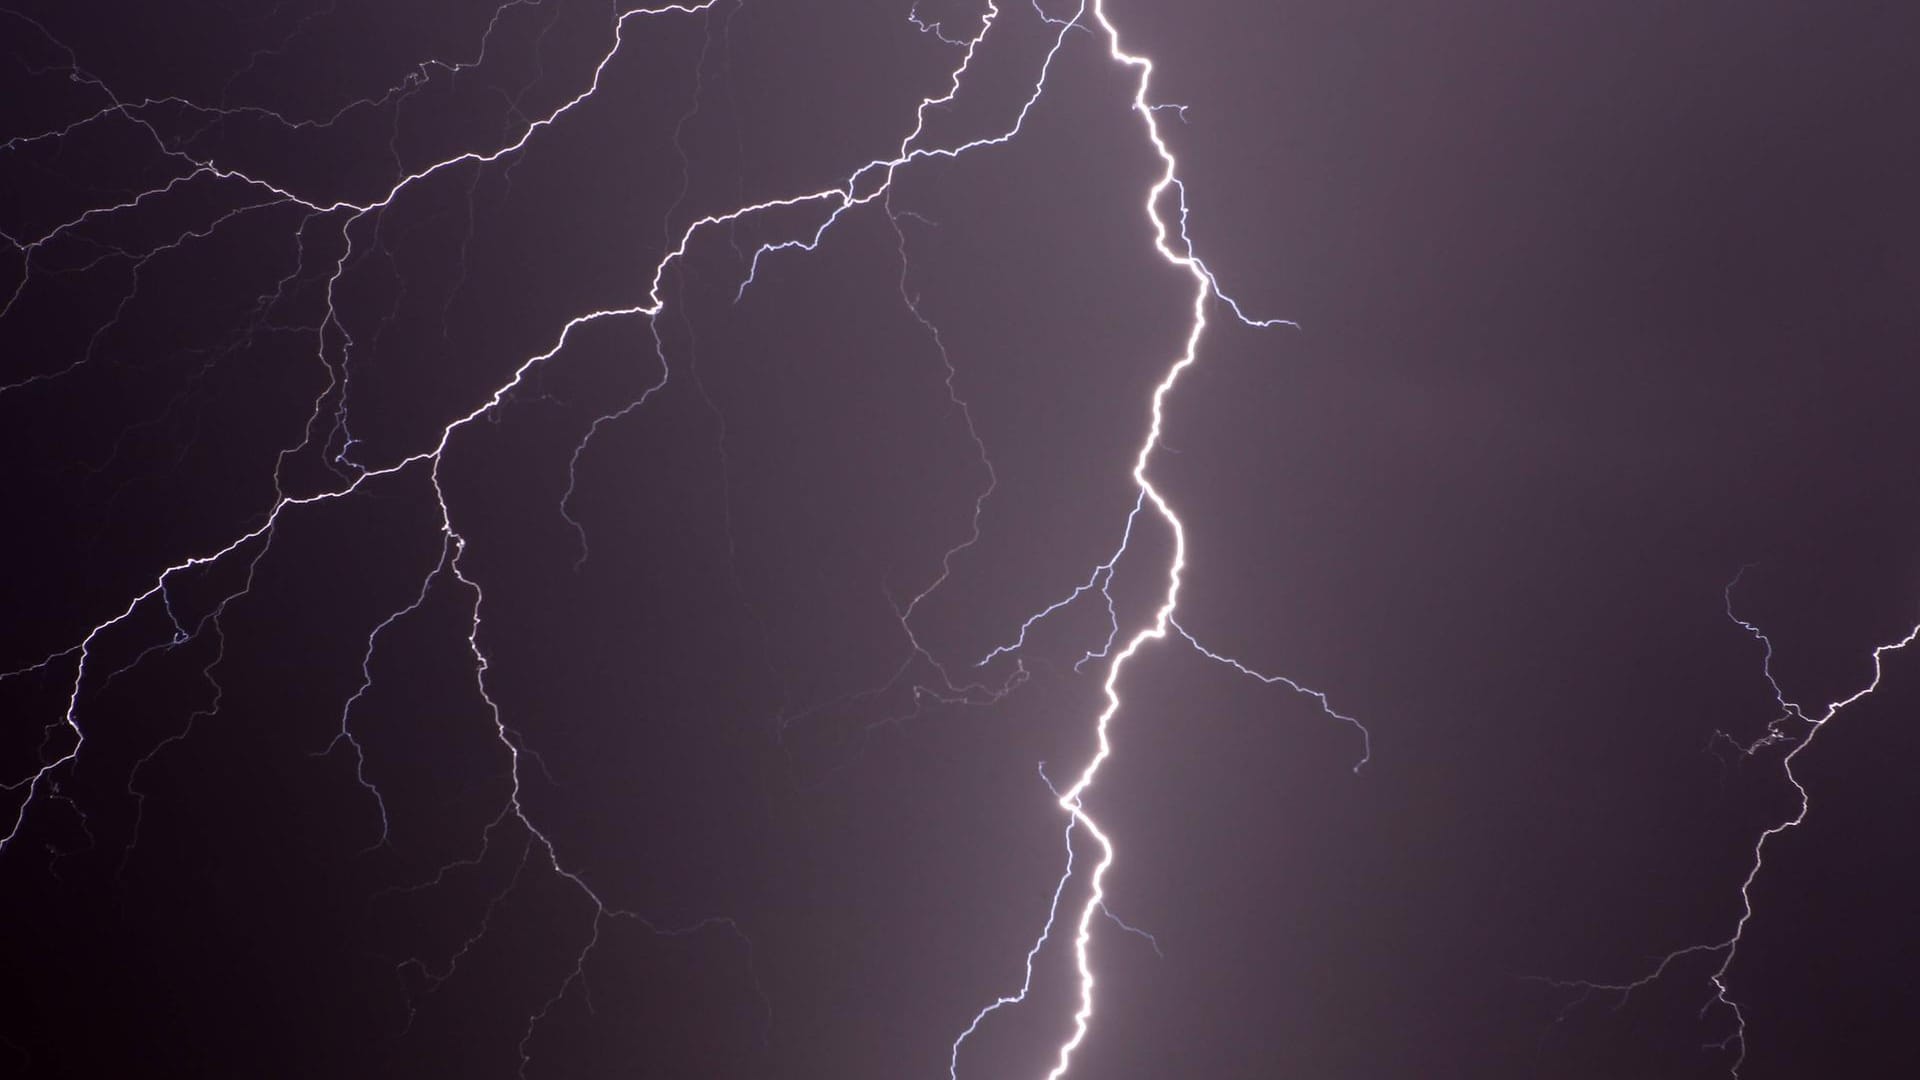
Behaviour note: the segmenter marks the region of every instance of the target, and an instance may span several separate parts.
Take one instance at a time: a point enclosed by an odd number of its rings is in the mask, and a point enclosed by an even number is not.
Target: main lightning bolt
[[[979,662],[1020,650],[1030,626],[1097,588],[1106,600],[1111,632],[1081,663],[1104,660],[1103,705],[1093,722],[1096,750],[1055,797],[1065,820],[1067,864],[1054,889],[1045,926],[1026,957],[1026,982],[979,1012],[951,1046],[950,1071],[957,1076],[962,1045],[995,1010],[1027,999],[1035,958],[1049,941],[1075,868],[1074,843],[1083,834],[1097,851],[1077,912],[1069,912],[1078,1001],[1046,1077],[1062,1078],[1091,1031],[1095,1014],[1094,922],[1103,912],[1125,931],[1141,934],[1108,911],[1105,882],[1118,854],[1114,840],[1088,807],[1088,797],[1114,748],[1110,737],[1130,663],[1146,646],[1176,633],[1204,656],[1243,674],[1313,697],[1328,716],[1354,727],[1362,737],[1361,767],[1371,753],[1364,726],[1332,708],[1325,695],[1283,676],[1266,675],[1203,645],[1175,616],[1187,557],[1186,526],[1150,473],[1171,396],[1183,373],[1197,361],[1210,310],[1223,309],[1248,327],[1295,326],[1290,320],[1251,317],[1222,289],[1187,235],[1187,192],[1158,118],[1173,107],[1151,101],[1152,59],[1127,50],[1103,0],[1082,0],[1066,16],[1031,7],[1051,40],[1016,113],[995,133],[944,145],[928,140],[928,116],[956,101],[1004,11],[988,0],[971,34],[909,13],[916,27],[958,53],[940,91],[920,98],[910,127],[890,149],[825,186],[707,213],[672,232],[641,293],[627,303],[574,314],[488,394],[440,427],[424,446],[381,463],[361,461],[349,418],[357,343],[338,302],[339,287],[378,237],[383,213],[433,181],[516,161],[536,139],[595,96],[634,26],[657,18],[712,15],[722,0],[624,7],[612,19],[612,41],[581,88],[495,145],[457,152],[411,169],[400,167],[376,197],[355,199],[312,192],[229,165],[162,130],[164,116],[197,115],[208,128],[244,116],[293,131],[328,127],[359,111],[386,108],[397,110],[438,72],[451,77],[485,62],[488,44],[513,8],[541,6],[540,0],[509,0],[494,10],[472,58],[424,61],[400,83],[321,117],[292,119],[256,107],[228,105],[233,79],[215,106],[173,97],[127,100],[93,75],[40,24],[17,12],[0,14],[28,25],[64,54],[69,76],[105,101],[93,112],[62,127],[9,139],[0,152],[64,138],[92,124],[125,122],[177,171],[163,182],[111,204],[90,208],[31,237],[0,236],[20,256],[20,280],[0,308],[3,319],[23,300],[47,252],[91,227],[190,188],[232,193],[240,202],[199,227],[144,250],[110,247],[99,258],[131,263],[133,288],[152,261],[245,217],[279,209],[294,214],[295,267],[262,296],[235,346],[266,332],[308,333],[325,380],[296,439],[274,456],[272,500],[251,524],[210,549],[173,561],[71,644],[0,679],[71,667],[59,716],[46,724],[39,766],[0,787],[20,795],[16,814],[0,836],[0,853],[17,840],[31,810],[45,802],[72,803],[57,786],[88,743],[80,707],[110,637],[153,608],[162,612],[173,633],[110,675],[219,629],[221,615],[248,593],[252,572],[286,521],[408,477],[423,482],[436,511],[439,553],[408,597],[369,629],[361,656],[361,682],[340,708],[338,730],[323,753],[346,747],[380,822],[373,845],[386,844],[392,822],[352,726],[354,708],[372,688],[374,658],[384,635],[445,587],[465,595],[465,642],[473,685],[507,765],[508,791],[473,856],[450,863],[416,888],[430,887],[488,858],[499,835],[516,831],[520,849],[508,892],[535,863],[571,886],[591,910],[588,929],[566,976],[528,1021],[518,1045],[524,1073],[536,1028],[585,978],[585,968],[610,919],[631,920],[663,936],[721,929],[752,947],[738,923],[723,915],[667,926],[609,902],[522,804],[522,762],[537,757],[508,722],[489,685],[493,661],[484,645],[485,590],[464,564],[468,545],[442,482],[442,467],[457,436],[480,420],[494,418],[585,326],[641,319],[653,335],[660,375],[637,397],[594,418],[575,446],[559,511],[579,537],[578,560],[588,557],[585,528],[568,512],[581,459],[601,431],[638,411],[665,384],[673,368],[659,325],[669,306],[669,276],[702,236],[756,220],[812,214],[812,224],[746,252],[735,298],[746,295],[768,258],[813,251],[848,214],[877,204],[896,228],[901,260],[900,297],[932,338],[946,367],[948,398],[965,419],[987,481],[974,499],[969,533],[944,552],[937,575],[895,609],[910,651],[894,682],[921,660],[938,678],[913,693],[946,702],[996,701],[1025,677],[1024,665],[1000,685],[957,680],[922,646],[912,624],[924,601],[949,579],[953,565],[976,541],[998,476],[955,384],[953,360],[906,284],[906,241],[892,197],[897,174],[1004,145],[1020,134],[1071,35],[1080,30],[1101,40],[1108,60],[1136,74],[1130,106],[1161,166],[1142,203],[1154,252],[1192,283],[1184,349],[1169,363],[1147,402],[1148,423],[1128,469],[1138,493],[1117,550],[1066,597],[1026,618],[1014,639]],[[1173,536],[1163,591],[1150,619],[1123,631],[1110,588],[1140,513],[1151,510]],[[338,250],[324,278],[324,312],[316,326],[281,327],[272,314],[299,282],[309,257],[310,230],[328,229]],[[246,558],[247,580],[198,620],[177,615],[175,591],[189,578]],[[438,965],[414,958],[400,964],[439,986],[484,932],[505,891],[495,894],[467,943]],[[218,654],[203,671],[213,703],[139,760],[128,788],[138,801],[137,773],[219,707]],[[62,367],[0,383],[0,396],[30,392],[93,361],[92,346]],[[288,463],[311,453],[336,481],[315,490],[289,490]],[[234,80],[277,51],[257,50]],[[92,343],[122,316],[131,290]]]
[[[1158,118],[1161,107],[1150,99],[1154,63],[1149,57],[1127,51],[1103,0],[1091,0],[1090,13],[1112,61],[1137,73],[1131,105],[1161,165],[1160,174],[1149,188],[1142,206],[1158,256],[1190,277],[1193,288],[1189,323],[1182,352],[1173,360],[1150,395],[1148,425],[1129,470],[1139,494],[1118,551],[1069,596],[1027,619],[1013,644],[995,649],[985,659],[1019,647],[1029,626],[1087,592],[1097,580],[1113,614],[1109,585],[1141,508],[1149,504],[1171,532],[1174,547],[1166,570],[1164,593],[1151,618],[1113,649],[1120,631],[1116,620],[1106,646],[1087,657],[1109,656],[1102,685],[1106,703],[1093,722],[1097,748],[1070,785],[1057,793],[1057,805],[1069,818],[1069,847],[1074,826],[1091,836],[1100,853],[1089,875],[1087,895],[1077,915],[1073,940],[1074,965],[1078,975],[1078,1004],[1072,1015],[1070,1032],[1059,1045],[1046,1080],[1058,1080],[1069,1072],[1075,1052],[1088,1038],[1095,1012],[1096,977],[1091,953],[1095,915],[1105,910],[1105,879],[1118,854],[1112,838],[1088,809],[1085,799],[1113,750],[1111,724],[1123,707],[1120,682],[1129,663],[1143,647],[1176,631],[1204,655],[1267,682],[1280,682],[1316,698],[1326,713],[1367,733],[1357,720],[1333,711],[1324,695],[1282,677],[1266,676],[1209,650],[1174,620],[1187,554],[1186,527],[1164,492],[1151,480],[1148,468],[1162,436],[1167,402],[1182,374],[1197,361],[1211,301],[1221,302],[1245,325],[1263,328],[1298,325],[1287,319],[1252,319],[1221,288],[1188,237],[1186,189],[1178,174],[1178,162],[1162,134]],[[1017,996],[1000,998],[977,1015],[953,1045],[953,1072],[957,1074],[959,1047],[992,1011],[1024,999],[1032,982],[1032,959],[1052,932],[1062,889],[1074,872],[1070,856],[1040,937],[1027,957],[1027,978]],[[1178,226],[1170,226],[1161,206],[1171,190],[1177,196]],[[1364,749],[1355,771],[1366,763],[1371,749]],[[1090,9],[1084,4],[1071,19],[1076,22]]]

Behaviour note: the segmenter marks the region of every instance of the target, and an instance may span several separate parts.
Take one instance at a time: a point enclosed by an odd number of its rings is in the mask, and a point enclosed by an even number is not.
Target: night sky
[[[1920,323],[1920,12],[1905,4],[1107,1],[715,0],[651,12],[590,0],[192,0],[162,4],[15,1],[0,12],[0,459],[6,466],[0,645],[0,1076],[1035,1078],[1055,1067],[1081,1001],[1074,933],[1086,910],[1094,1012],[1067,1075],[1103,1078],[1798,1078],[1892,1076],[1911,1058],[1920,875],[1920,649],[1894,650],[1920,619],[1920,507],[1913,496]],[[1175,620],[1123,662],[1107,757],[1084,792],[1114,658],[1157,622],[1176,555],[1174,530],[1130,472],[1192,324],[1197,278],[1177,228],[1216,282],[1196,360],[1172,386],[1145,474],[1185,533]],[[1144,113],[1100,15],[1154,68]],[[1147,201],[1162,172],[1149,119],[1185,184]]]

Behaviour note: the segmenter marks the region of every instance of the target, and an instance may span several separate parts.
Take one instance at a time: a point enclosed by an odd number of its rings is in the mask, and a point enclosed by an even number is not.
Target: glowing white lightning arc
[[[1151,394],[1149,426],[1136,451],[1130,473],[1144,503],[1148,503],[1170,528],[1174,542],[1163,597],[1151,620],[1134,632],[1116,652],[1112,648],[1119,624],[1101,651],[1086,658],[1111,654],[1103,684],[1106,703],[1094,722],[1097,748],[1070,787],[1057,793],[1057,805],[1097,843],[1100,854],[1089,878],[1088,894],[1079,912],[1073,946],[1080,991],[1070,1034],[1061,1042],[1046,1080],[1058,1080],[1069,1071],[1073,1055],[1088,1035],[1094,1013],[1095,976],[1090,953],[1093,919],[1105,906],[1104,880],[1116,857],[1115,845],[1086,807],[1084,798],[1111,752],[1110,723],[1123,706],[1118,686],[1127,663],[1147,642],[1164,639],[1172,626],[1186,557],[1185,526],[1166,497],[1148,477],[1148,464],[1161,436],[1166,401],[1183,372],[1196,361],[1210,299],[1221,299],[1243,323],[1255,326],[1297,325],[1286,319],[1251,319],[1220,289],[1214,276],[1197,256],[1186,230],[1187,205],[1175,158],[1161,134],[1157,118],[1160,107],[1148,99],[1154,66],[1149,57],[1126,52],[1103,0],[1092,0],[1091,13],[1105,39],[1110,60],[1139,72],[1131,103],[1161,164],[1161,174],[1149,188],[1143,206],[1159,256],[1191,277],[1194,288],[1190,324],[1182,353],[1173,361]],[[992,650],[981,662],[1021,647],[1029,626],[1078,598],[1098,581],[1112,613],[1110,586],[1115,564],[1126,547],[1142,503],[1136,502],[1118,551],[1067,597],[1026,619],[1015,642]],[[1269,682],[1281,682],[1318,698],[1324,711],[1366,732],[1357,721],[1332,711],[1323,695],[1285,679],[1265,676],[1206,649],[1182,628],[1178,631],[1206,656]],[[1031,980],[1031,951],[1026,982],[1015,998],[1002,997],[979,1013],[954,1044],[955,1072],[959,1045],[977,1030],[986,1014],[1024,997]],[[1170,188],[1179,196],[1179,248],[1171,243],[1174,233],[1158,208]],[[1053,908],[1035,950],[1052,933]],[[1069,22],[1077,22],[1087,8],[1084,4]],[[1070,859],[1061,884],[1073,873]]]
[[[1109,725],[1122,706],[1117,684],[1127,663],[1146,641],[1164,638],[1176,605],[1185,559],[1185,529],[1169,502],[1147,477],[1147,465],[1162,430],[1165,401],[1181,374],[1196,361],[1198,346],[1207,324],[1205,308],[1214,285],[1191,252],[1179,253],[1168,245],[1169,230],[1159,214],[1158,201],[1175,182],[1177,162],[1161,136],[1155,114],[1147,98],[1154,64],[1147,58],[1124,52],[1103,0],[1093,0],[1092,15],[1106,36],[1112,60],[1140,71],[1132,103],[1164,167],[1161,176],[1149,189],[1144,206],[1154,233],[1154,248],[1169,262],[1188,271],[1195,283],[1192,319],[1184,350],[1152,392],[1149,428],[1136,453],[1131,474],[1145,497],[1168,524],[1174,539],[1164,598],[1150,623],[1135,633],[1112,658],[1103,686],[1107,702],[1096,721],[1097,750],[1073,783],[1059,795],[1058,804],[1098,843],[1101,854],[1090,876],[1088,896],[1081,910],[1074,939],[1076,965],[1080,978],[1080,1003],[1073,1016],[1074,1031],[1058,1048],[1057,1062],[1047,1080],[1056,1080],[1068,1071],[1073,1053],[1086,1037],[1093,1013],[1095,978],[1089,954],[1093,918],[1104,898],[1104,878],[1116,858],[1114,846],[1082,801],[1112,750]]]

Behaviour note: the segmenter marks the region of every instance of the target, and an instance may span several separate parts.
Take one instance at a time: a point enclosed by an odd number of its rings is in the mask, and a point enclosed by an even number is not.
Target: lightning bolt
[[[1058,1080],[1069,1072],[1075,1051],[1087,1040],[1094,1018],[1096,978],[1091,951],[1095,914],[1105,910],[1105,879],[1118,854],[1112,839],[1085,804],[1102,766],[1114,752],[1110,726],[1123,707],[1120,684],[1129,662],[1149,643],[1163,640],[1173,628],[1204,655],[1268,682],[1282,682],[1319,700],[1324,712],[1366,733],[1359,721],[1332,711],[1324,695],[1281,677],[1267,677],[1209,650],[1173,620],[1187,558],[1186,527],[1166,495],[1150,478],[1149,467],[1162,435],[1167,402],[1183,373],[1197,362],[1212,300],[1221,302],[1238,320],[1252,327],[1298,326],[1288,319],[1250,317],[1226,294],[1196,252],[1186,230],[1188,205],[1176,158],[1163,136],[1158,119],[1162,106],[1150,100],[1154,63],[1149,57],[1127,51],[1103,0],[1094,0],[1076,11],[1073,22],[1090,13],[1111,61],[1137,73],[1131,105],[1161,165],[1161,173],[1148,190],[1143,205],[1156,254],[1191,278],[1193,292],[1184,350],[1173,360],[1150,395],[1148,427],[1135,452],[1129,474],[1140,492],[1118,550],[1069,595],[1025,620],[1013,645],[998,647],[981,662],[1020,646],[1032,624],[1072,602],[1099,582],[1111,616],[1114,610],[1109,586],[1142,507],[1150,506],[1171,532],[1174,547],[1166,569],[1164,593],[1150,620],[1133,631],[1115,652],[1112,647],[1120,631],[1116,620],[1106,646],[1086,659],[1110,655],[1102,685],[1106,703],[1095,719],[1096,751],[1056,801],[1069,820],[1069,847],[1073,825],[1087,832],[1099,850],[1073,934],[1074,965],[1078,975],[1078,1004],[1071,1017],[1071,1031],[1059,1045],[1046,1080]],[[1069,858],[1045,926],[1027,961],[1027,980],[1013,997],[1002,997],[978,1013],[953,1045],[955,1070],[960,1046],[991,1012],[1024,999],[1031,984],[1032,958],[1053,930],[1061,890],[1074,871]],[[1160,208],[1170,190],[1177,196],[1178,222],[1171,226]],[[1370,739],[1367,746],[1355,771],[1370,757]]]
[[[1773,670],[1775,643],[1757,625],[1735,613],[1732,594],[1751,565],[1743,567],[1723,589],[1725,616],[1762,647],[1761,671],[1780,711],[1758,738],[1743,744],[1721,731],[1715,739],[1732,745],[1739,753],[1750,757],[1769,747],[1789,743],[1793,746],[1781,756],[1780,771],[1796,796],[1793,812],[1760,832],[1752,843],[1750,864],[1738,887],[1739,913],[1725,938],[1685,945],[1664,955],[1643,976],[1617,983],[1533,977],[1533,981],[1581,992],[1559,1013],[1562,1019],[1597,993],[1614,995],[1617,1007],[1623,1006],[1635,992],[1664,978],[1677,962],[1696,956],[1720,956],[1720,961],[1707,978],[1713,992],[1701,1010],[1702,1015],[1717,1007],[1731,1018],[1732,1028],[1725,1037],[1707,1044],[1707,1048],[1731,1052],[1728,1074],[1737,1080],[1748,1057],[1747,1020],[1742,1004],[1733,995],[1727,979],[1755,911],[1751,889],[1764,870],[1767,847],[1773,839],[1802,825],[1811,811],[1811,795],[1793,770],[1795,761],[1824,729],[1846,709],[1876,692],[1882,680],[1885,655],[1903,650],[1920,638],[1920,623],[1898,639],[1875,646],[1870,653],[1872,672],[1870,679],[1852,693],[1813,710],[1788,698]]]
[[[229,104],[235,83],[285,47],[255,50],[211,105],[176,97],[125,98],[86,69],[40,22],[17,12],[0,13],[38,34],[63,56],[62,68],[103,103],[80,120],[6,141],[0,153],[57,142],[96,124],[121,123],[150,145],[174,173],[152,187],[76,214],[31,236],[0,236],[19,259],[19,282],[0,305],[0,320],[20,304],[61,244],[82,242],[87,230],[189,191],[237,201],[198,227],[146,249],[103,244],[96,261],[119,260],[132,265],[131,286],[85,350],[67,364],[0,383],[0,398],[31,393],[96,359],[96,345],[123,316],[151,264],[183,245],[203,242],[233,222],[278,211],[293,218],[294,267],[261,296],[234,347],[267,333],[297,333],[325,376],[301,429],[273,458],[273,496],[249,527],[164,567],[74,641],[0,680],[64,671],[64,706],[45,724],[39,765],[0,787],[19,796],[0,843],[11,847],[36,808],[70,803],[58,780],[79,761],[89,739],[82,720],[84,694],[153,655],[185,646],[210,632],[223,646],[201,671],[212,701],[138,761],[127,785],[138,806],[145,803],[136,781],[162,750],[188,739],[196,722],[218,713],[224,652],[221,617],[249,594],[253,570],[271,549],[281,527],[375,490],[416,483],[433,502],[438,557],[417,578],[417,585],[366,632],[357,689],[340,706],[337,730],[320,754],[350,751],[354,774],[379,820],[369,847],[389,842],[389,805],[370,775],[353,725],[354,711],[374,685],[374,662],[384,637],[442,590],[458,592],[472,689],[506,765],[507,790],[476,849],[408,890],[431,888],[490,860],[496,845],[519,848],[510,880],[492,895],[474,931],[444,960],[409,958],[397,967],[423,977],[431,994],[487,932],[497,905],[537,866],[569,886],[586,911],[573,963],[542,1004],[528,1016],[518,1045],[522,1075],[532,1060],[532,1040],[552,1011],[586,983],[586,967],[612,921],[670,937],[719,931],[733,937],[751,960],[752,942],[744,927],[726,914],[676,924],[614,903],[523,804],[523,762],[539,758],[510,724],[491,686],[494,661],[486,646],[486,589],[467,564],[468,541],[442,480],[442,467],[463,432],[531,392],[533,374],[592,325],[644,322],[654,342],[658,374],[639,394],[593,418],[574,446],[558,510],[578,539],[576,567],[590,556],[587,531],[570,511],[581,463],[606,428],[637,414],[668,382],[676,367],[660,323],[670,312],[673,275],[701,239],[751,222],[771,221],[787,230],[743,253],[737,301],[771,259],[813,252],[848,215],[875,206],[894,227],[901,300],[938,349],[949,401],[966,423],[983,480],[973,499],[967,534],[949,545],[936,574],[894,608],[908,653],[884,691],[909,679],[915,665],[933,675],[912,685],[915,701],[996,702],[1026,677],[1017,656],[1014,672],[999,684],[953,676],[921,641],[914,623],[926,601],[980,538],[984,511],[1000,479],[967,404],[939,328],[924,314],[908,280],[906,221],[919,216],[894,207],[894,179],[902,172],[987,152],[1021,135],[1076,32],[1099,40],[1109,61],[1135,74],[1129,106],[1160,165],[1142,203],[1152,247],[1192,288],[1183,350],[1169,362],[1146,404],[1147,424],[1127,471],[1138,491],[1114,553],[1066,596],[1032,614],[976,667],[1024,648],[1028,628],[1096,590],[1105,598],[1110,633],[1074,667],[1104,660],[1103,704],[1092,724],[1095,749],[1064,788],[1053,789],[1063,820],[1066,864],[1048,903],[1047,920],[1026,955],[1024,982],[980,1011],[950,1045],[949,1074],[958,1077],[963,1046],[997,1010],[1027,1001],[1037,959],[1063,920],[1069,925],[1078,1003],[1053,1054],[1047,1080],[1060,1080],[1092,1032],[1096,1003],[1095,927],[1099,915],[1160,947],[1109,910],[1106,879],[1118,855],[1114,838],[1088,805],[1103,765],[1115,752],[1110,729],[1123,708],[1122,687],[1136,655],[1174,634],[1204,657],[1246,676],[1311,697],[1328,717],[1354,727],[1368,762],[1372,747],[1364,725],[1333,708],[1324,693],[1210,649],[1175,618],[1187,562],[1187,529],[1167,493],[1153,481],[1167,408],[1182,375],[1198,361],[1211,313],[1224,312],[1250,328],[1297,327],[1285,319],[1251,317],[1224,291],[1188,236],[1187,190],[1160,119],[1169,113],[1185,120],[1185,107],[1151,100],[1154,61],[1126,48],[1104,0],[1080,0],[1069,14],[1031,4],[1048,46],[1017,109],[991,134],[940,144],[929,137],[929,116],[958,101],[991,35],[1007,21],[997,0],[987,0],[970,32],[912,11],[912,23],[955,53],[941,89],[920,99],[911,124],[891,147],[828,184],[703,214],[677,229],[671,223],[688,188],[681,131],[699,107],[706,52],[697,67],[694,104],[674,129],[683,167],[680,199],[668,208],[663,253],[628,302],[573,314],[496,387],[441,426],[425,445],[382,461],[364,461],[364,443],[352,433],[355,362],[372,346],[358,339],[342,309],[341,285],[380,248],[383,214],[436,182],[452,182],[462,170],[509,169],[545,133],[601,92],[603,78],[637,27],[662,18],[711,18],[723,0],[628,6],[612,15],[611,40],[582,85],[543,115],[519,116],[524,93],[511,101],[517,124],[497,142],[408,167],[397,149],[399,108],[437,77],[451,78],[486,62],[488,46],[515,8],[539,8],[543,0],[510,0],[494,10],[469,58],[423,60],[397,84],[319,117],[287,117],[255,106]],[[186,115],[202,120],[202,131],[240,117],[276,124],[288,132],[327,129],[352,115],[390,108],[395,117],[393,176],[371,198],[303,191],[298,184],[254,174],[165,131],[164,117]],[[1150,618],[1124,628],[1110,590],[1142,512],[1157,517],[1173,538],[1162,591]],[[196,619],[178,614],[179,593],[190,580],[245,559],[247,575],[238,587]],[[307,273],[310,256],[323,262],[323,305],[317,324],[283,325],[275,315]],[[157,611],[171,632],[102,677],[103,657]],[[321,465],[329,480],[304,490],[288,477],[304,458]],[[1077,909],[1062,909],[1070,884],[1085,874]],[[1082,836],[1092,845],[1090,870],[1074,847]]]

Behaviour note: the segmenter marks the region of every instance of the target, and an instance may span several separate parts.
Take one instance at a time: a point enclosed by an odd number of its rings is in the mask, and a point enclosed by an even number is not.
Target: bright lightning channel
[[[1131,103],[1161,164],[1161,173],[1148,190],[1143,205],[1158,256],[1187,274],[1193,282],[1191,317],[1183,351],[1169,366],[1151,394],[1147,429],[1135,452],[1130,474],[1140,492],[1118,551],[1069,596],[1025,620],[1014,644],[994,649],[983,661],[1018,647],[1032,624],[1073,601],[1098,582],[1112,614],[1111,580],[1143,504],[1150,504],[1170,530],[1174,541],[1163,596],[1151,619],[1134,631],[1116,652],[1111,648],[1119,627],[1099,653],[1089,653],[1087,659],[1111,653],[1102,687],[1107,702],[1094,721],[1097,748],[1070,786],[1057,793],[1057,804],[1069,817],[1069,846],[1072,826],[1082,828],[1096,843],[1100,854],[1089,876],[1087,896],[1078,913],[1073,940],[1074,963],[1078,976],[1078,1004],[1072,1016],[1072,1030],[1058,1046],[1047,1080],[1059,1080],[1069,1072],[1075,1051],[1087,1040],[1095,1013],[1096,977],[1091,954],[1094,916],[1105,909],[1105,879],[1118,854],[1112,839],[1088,809],[1084,800],[1113,749],[1109,729],[1123,706],[1119,683],[1130,660],[1149,642],[1163,640],[1172,627],[1205,655],[1268,682],[1281,682],[1317,698],[1325,712],[1365,732],[1358,720],[1333,712],[1323,695],[1281,677],[1268,677],[1210,651],[1174,621],[1186,556],[1186,528],[1166,495],[1150,480],[1148,467],[1162,434],[1166,404],[1181,375],[1197,361],[1210,300],[1219,299],[1245,324],[1261,328],[1298,325],[1287,319],[1251,319],[1224,291],[1196,253],[1187,232],[1187,202],[1176,159],[1162,135],[1158,119],[1161,107],[1149,100],[1154,65],[1150,57],[1126,51],[1104,0],[1081,6],[1068,23],[1077,23],[1089,10],[1113,62],[1138,72]],[[961,1046],[991,1012],[1024,999],[1032,982],[1032,960],[1053,930],[1060,894],[1074,870],[1070,857],[1042,932],[1027,958],[1027,979],[1016,996],[999,998],[980,1012],[953,1043],[953,1073]],[[1178,195],[1178,244],[1159,206],[1171,188]],[[1369,748],[1355,768],[1365,764]]]

